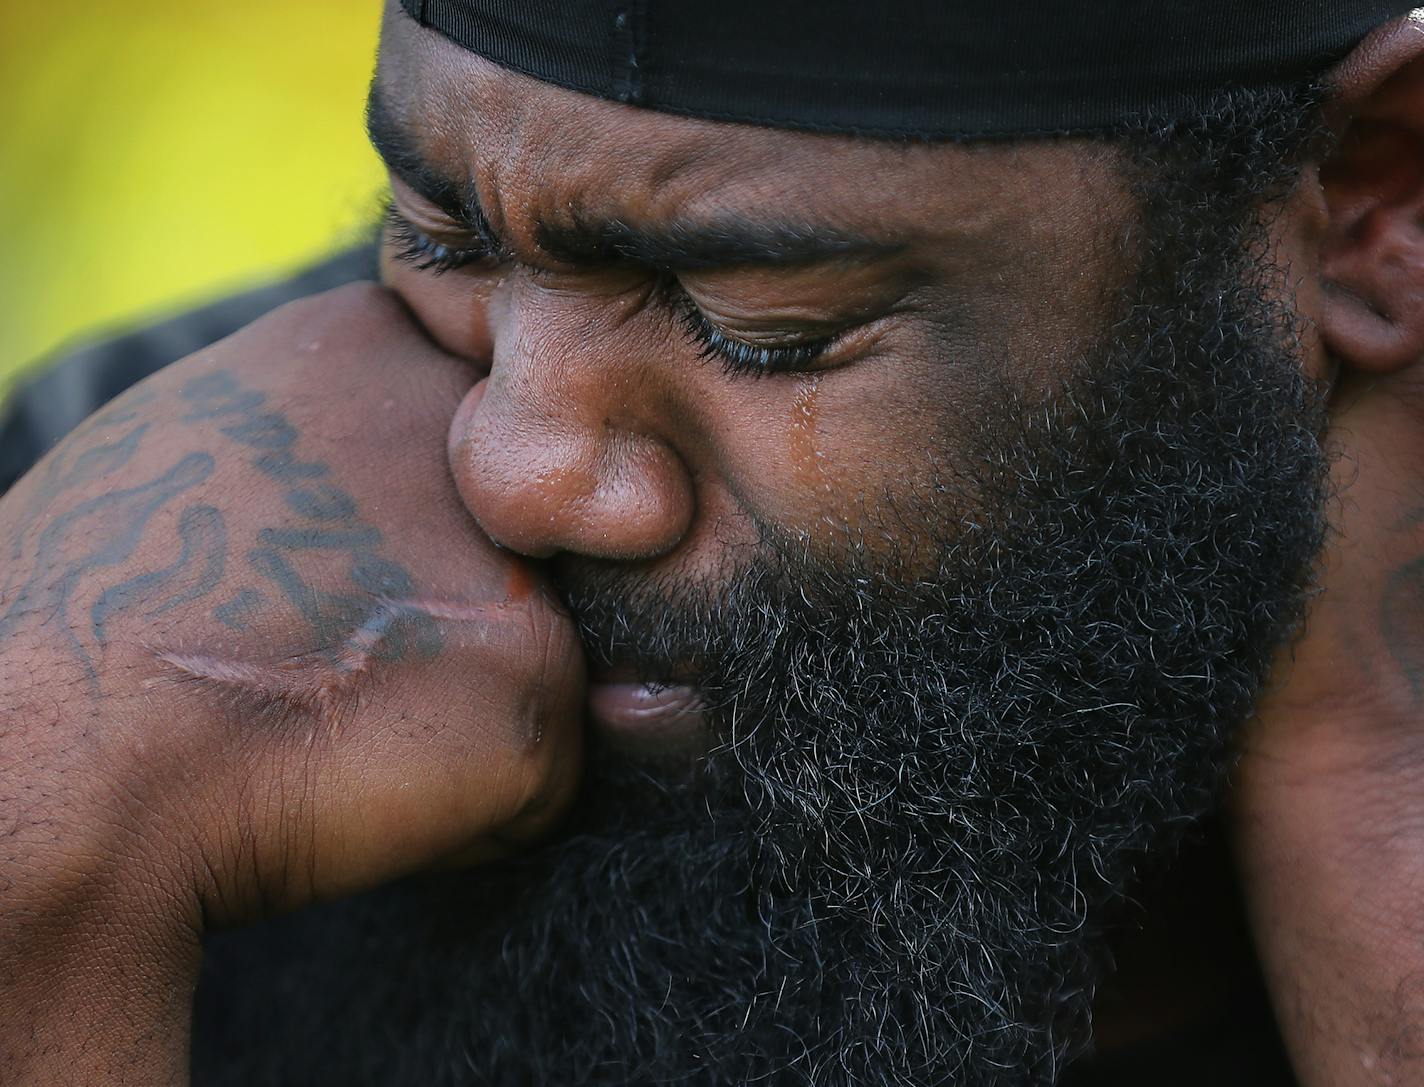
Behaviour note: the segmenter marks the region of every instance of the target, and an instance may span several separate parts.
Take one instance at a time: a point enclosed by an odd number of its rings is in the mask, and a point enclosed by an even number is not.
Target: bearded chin
[[[570,572],[564,588],[592,653],[659,669],[695,660],[710,709],[714,749],[694,774],[669,777],[595,753],[582,803],[561,839],[509,865],[415,881],[213,943],[199,1003],[195,1082],[495,1084],[1049,1084],[1083,1040],[1112,914],[1147,858],[1162,856],[1219,795],[1235,728],[1248,714],[1271,657],[1300,617],[1324,507],[1320,395],[1304,379],[1283,313],[1233,260],[1204,280],[1199,258],[1191,282],[1151,275],[1103,346],[1046,400],[1005,399],[959,447],[958,470],[884,515],[888,540],[913,525],[916,563],[874,541],[828,554],[772,537],[726,586],[677,592],[593,568]]]
[[[1233,729],[1248,713],[1272,652],[1298,615],[1310,558],[1318,544],[1321,473],[1316,397],[1258,297],[1254,323],[1216,311],[1205,328],[1185,312],[1125,340],[1141,348],[1102,353],[1048,404],[1007,404],[977,435],[967,469],[940,481],[910,509],[884,510],[885,525],[922,525],[913,550],[936,561],[916,571],[902,553],[838,563],[774,538],[728,588],[673,597],[592,572],[569,594],[590,645],[664,675],[675,660],[700,662],[719,746],[694,784],[650,790],[603,778],[588,824],[611,828],[586,859],[579,895],[555,924],[615,969],[599,976],[577,971],[577,1009],[564,1005],[537,1043],[541,1053],[569,1053],[568,1065],[542,1067],[538,1082],[1047,1085],[1086,1038],[1092,989],[1104,966],[1105,928],[1147,857],[1169,855],[1182,830],[1210,808],[1227,773]],[[1190,344],[1210,327],[1244,336],[1228,353],[1174,351],[1170,369],[1150,354],[1152,343]],[[581,1017],[617,1025],[617,1043],[576,1038],[567,1023]],[[509,982],[542,974],[569,980],[555,956],[517,962]],[[982,496],[973,515],[943,522],[965,491]]]

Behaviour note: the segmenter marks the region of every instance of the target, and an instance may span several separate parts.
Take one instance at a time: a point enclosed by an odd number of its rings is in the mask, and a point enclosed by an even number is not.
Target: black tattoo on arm
[[[187,602],[201,598],[215,589],[223,577],[228,551],[227,533],[222,514],[214,506],[190,506],[181,513],[178,529],[181,545],[180,554],[170,566],[131,578],[105,591],[91,608],[91,625],[95,641],[102,646],[107,642],[107,624],[114,616],[142,608],[147,616],[156,616]]]
[[[44,474],[26,506],[16,520],[11,533],[11,558],[16,561],[22,556],[26,539],[40,516],[53,500],[61,494],[81,485],[96,481],[128,464],[136,452],[150,424],[145,423],[133,427],[117,441],[88,448],[70,460],[68,455],[75,446],[67,446],[57,449],[41,470]]]
[[[218,621],[231,630],[247,632],[251,629],[249,622],[267,602],[261,593],[252,589],[243,589],[232,598],[214,609],[213,614]]]
[[[9,636],[21,622],[53,627],[72,650],[93,686],[98,684],[91,655],[78,638],[68,612],[73,593],[83,578],[98,570],[118,566],[129,560],[138,546],[153,515],[178,496],[209,479],[215,467],[214,458],[205,452],[188,454],[166,472],[144,484],[90,498],[51,521],[38,537],[32,570],[0,616],[0,639]]]
[[[116,619],[132,614],[156,616],[215,594],[234,568],[228,518],[211,502],[199,502],[178,510],[176,555],[162,566],[123,573],[94,598],[85,624],[70,614],[81,584],[97,573],[123,570],[133,559],[155,515],[210,480],[217,466],[213,452],[191,452],[154,478],[82,500],[55,516],[52,512],[67,492],[121,478],[157,422],[141,420],[142,408],[159,398],[154,389],[141,387],[85,423],[43,464],[30,496],[8,528],[14,580],[0,591],[0,639],[25,626],[52,631],[68,648],[97,692],[95,653],[109,644]],[[248,453],[252,467],[282,490],[283,507],[297,520],[260,527],[244,555],[246,567],[301,616],[329,662],[435,656],[444,646],[435,615],[415,602],[414,579],[404,567],[381,554],[383,533],[361,520],[356,498],[333,483],[329,464],[299,456],[300,432],[283,411],[273,410],[265,393],[247,388],[230,372],[217,371],[189,380],[180,390],[178,424],[214,423],[222,436]],[[271,601],[257,586],[240,586],[210,612],[225,629],[251,632]],[[316,588],[303,576],[298,560],[312,554],[343,558],[348,572],[350,591],[332,592]],[[97,430],[123,430],[96,443],[89,440]],[[18,566],[25,553],[31,554],[27,570]]]
[[[221,420],[221,434],[254,453],[253,466],[266,477],[287,487],[284,504],[306,524],[274,526],[259,531],[258,546],[246,552],[249,567],[272,586],[307,621],[319,643],[329,649],[336,664],[348,658],[354,645],[364,657],[393,660],[410,656],[431,657],[443,649],[443,639],[433,616],[413,603],[413,578],[403,566],[378,554],[384,538],[376,527],[361,522],[355,497],[327,481],[332,472],[325,462],[299,459],[296,448],[301,434],[284,413],[268,409],[266,395],[245,389],[231,373],[220,371],[191,380],[181,391],[190,408],[185,418]],[[304,579],[290,556],[305,552],[345,554],[354,593],[341,594],[318,590]],[[215,619],[233,628],[246,627],[261,608],[265,597],[250,587],[214,610]]]

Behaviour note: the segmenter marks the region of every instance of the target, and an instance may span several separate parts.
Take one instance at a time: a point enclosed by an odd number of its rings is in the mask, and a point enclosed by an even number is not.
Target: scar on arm
[[[321,659],[299,657],[268,665],[250,663],[202,653],[185,653],[156,650],[155,657],[180,679],[214,691],[230,701],[234,709],[251,712],[254,716],[284,719],[304,719],[320,723],[339,720],[356,699],[359,674],[342,672]]]
[[[306,653],[271,663],[256,663],[214,654],[150,647],[151,654],[177,679],[198,684],[234,700],[234,708],[283,719],[304,719],[319,723],[338,724],[345,715],[353,711],[378,664],[389,663],[380,651],[398,621],[419,615],[440,623],[472,624],[487,627],[511,621],[511,612],[524,612],[506,603],[476,604],[430,599],[381,600],[370,616],[333,651]]]

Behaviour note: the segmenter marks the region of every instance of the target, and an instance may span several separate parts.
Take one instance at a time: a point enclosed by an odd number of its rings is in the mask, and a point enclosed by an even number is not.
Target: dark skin
[[[857,525],[859,497],[915,485],[929,464],[904,464],[910,436],[927,434],[1009,385],[1040,386],[1102,322],[1104,285],[1122,267],[1108,242],[1083,244],[1106,215],[1126,222],[1132,207],[1105,154],[1074,147],[1002,149],[909,148],[687,120],[598,101],[510,74],[391,13],[385,29],[374,129],[390,158],[406,150],[465,199],[473,197],[511,260],[477,262],[442,277],[401,264],[388,244],[383,274],[441,345],[492,370],[451,431],[457,482],[476,520],[500,544],[538,558],[561,552],[650,565],[673,579],[709,578],[736,544],[754,542],[756,521],[814,534],[833,524]],[[811,364],[760,380],[729,374],[688,335],[660,287],[669,269],[609,253],[572,263],[540,244],[547,235],[624,224],[644,233],[673,234],[716,225],[759,235],[786,221],[863,240],[887,255],[859,260],[769,260],[761,267],[722,262],[677,273],[676,283],[720,335],[760,347],[793,346],[840,333],[843,339]],[[460,251],[480,245],[473,213],[459,219],[393,172],[396,210],[432,241]],[[1051,218],[1022,216],[1018,209],[1050,190],[1061,213]]]
[[[1424,1070],[1419,911],[1423,751],[1420,728],[1424,645],[1420,519],[1424,504],[1424,233],[1420,227],[1424,196],[1424,20],[1418,13],[1369,39],[1337,73],[1335,123],[1347,135],[1341,153],[1318,173],[1317,214],[1322,240],[1316,261],[1321,291],[1317,318],[1327,347],[1343,368],[1333,415],[1340,500],[1333,516],[1339,530],[1328,545],[1322,574],[1326,589],[1311,612],[1306,637],[1284,659],[1247,742],[1235,804],[1238,851],[1260,952],[1298,1077],[1306,1086],[1417,1082]]]
[[[445,469],[444,429],[473,378],[467,367],[424,341],[393,295],[365,284],[291,306],[144,383],[81,427],[4,498],[3,726],[0,730],[0,866],[6,906],[0,913],[0,1078],[9,1083],[186,1083],[187,1036],[200,932],[380,883],[411,869],[496,856],[550,824],[577,778],[583,665],[576,635],[527,569],[496,550],[468,519]],[[403,373],[398,399],[387,378],[397,361]],[[392,460],[410,477],[392,489]]]
[[[1104,300],[1130,273],[1132,203],[1109,150],[1090,144],[912,148],[668,117],[585,98],[494,67],[389,13],[383,41],[377,133],[394,163],[396,209],[431,246],[494,253],[440,277],[384,252],[386,293],[362,287],[289,309],[142,386],[121,418],[83,429],[0,503],[14,546],[0,555],[8,626],[0,655],[0,836],[7,893],[0,947],[0,1077],[8,1082],[183,1083],[187,1025],[199,931],[377,884],[419,867],[503,851],[550,824],[576,780],[583,664],[571,631],[513,552],[540,559],[569,554],[640,566],[672,579],[712,579],[764,523],[834,546],[867,495],[914,493],[931,457],[953,463],[954,423],[1012,387],[1043,390],[1104,322]],[[1301,364],[1315,377],[1341,376],[1337,432],[1359,470],[1326,571],[1326,594],[1252,733],[1236,806],[1242,868],[1289,1041],[1308,1083],[1368,1083],[1399,1017],[1399,991],[1420,956],[1409,935],[1418,760],[1416,662],[1424,659],[1424,624],[1398,603],[1419,557],[1417,525],[1400,512],[1424,507],[1417,457],[1424,341],[1418,180],[1402,166],[1424,142],[1423,34],[1401,22],[1342,67],[1333,98],[1347,150],[1310,170],[1274,220],[1272,243],[1299,283],[1295,306],[1311,324]],[[703,355],[709,340],[745,361],[782,348],[795,370],[755,380]],[[1357,909],[1362,856],[1394,894]],[[1382,131],[1396,150],[1371,156],[1365,136]],[[808,260],[807,237],[838,250]],[[836,338],[813,360],[804,345]]]

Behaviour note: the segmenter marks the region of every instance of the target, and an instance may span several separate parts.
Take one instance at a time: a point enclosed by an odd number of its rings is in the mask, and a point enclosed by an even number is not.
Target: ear
[[[1359,371],[1383,374],[1424,360],[1424,8],[1380,28],[1334,72],[1328,117],[1341,137],[1337,151],[1320,168],[1320,180],[1329,212],[1320,254],[1322,298],[1319,325],[1325,344],[1340,362]]]

